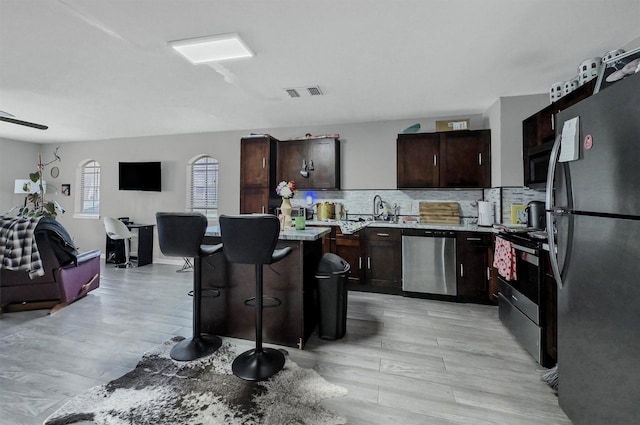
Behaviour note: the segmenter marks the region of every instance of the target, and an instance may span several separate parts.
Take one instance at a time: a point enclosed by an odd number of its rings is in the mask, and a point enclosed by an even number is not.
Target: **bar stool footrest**
[[[220,290],[216,289],[209,288],[207,289],[201,289],[201,298],[216,298],[220,296],[221,294]],[[194,290],[192,290],[188,292],[188,296],[193,297],[194,295]],[[205,295],[206,292],[211,292],[214,294],[210,295]]]
[[[269,296],[263,296],[263,308],[274,308],[279,306],[282,304],[281,300],[275,297]],[[255,303],[256,297],[252,297],[244,301],[245,306],[255,307]],[[267,303],[268,304],[264,304],[264,300],[267,300],[272,302],[271,304]]]

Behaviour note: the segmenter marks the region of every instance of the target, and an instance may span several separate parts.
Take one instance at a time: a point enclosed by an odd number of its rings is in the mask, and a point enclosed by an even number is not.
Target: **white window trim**
[[[192,172],[194,163],[203,158],[207,157],[214,161],[218,164],[218,168],[217,185],[216,192],[219,199],[219,161],[212,156],[208,154],[200,154],[190,159],[187,163],[186,172],[186,191],[185,189],[186,197],[186,211],[193,212],[191,200],[192,190]],[[216,208],[216,218],[207,217],[209,224],[215,224],[218,222],[219,212],[219,208]]]
[[[91,162],[95,162],[99,164],[101,172],[102,174],[102,165],[95,159],[88,158],[81,161],[76,169],[76,174],[75,195],[72,187],[72,194],[74,197],[74,211],[73,218],[84,219],[96,219],[96,220],[101,218],[100,213],[91,214],[82,212],[82,176],[83,170],[86,165]]]

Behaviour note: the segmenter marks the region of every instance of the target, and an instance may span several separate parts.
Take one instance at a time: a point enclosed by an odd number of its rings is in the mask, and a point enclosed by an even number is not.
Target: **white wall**
[[[524,182],[522,150],[522,121],[548,105],[550,101],[548,94],[538,94],[521,96],[501,97],[484,112],[485,127],[492,129],[492,172],[491,181],[493,187],[516,186],[522,186]]]
[[[14,181],[17,179],[29,179],[29,174],[37,171],[38,157],[41,147],[41,145],[33,143],[20,142],[4,139],[0,139],[0,214],[5,213],[17,206],[23,206],[25,195],[14,194]]]

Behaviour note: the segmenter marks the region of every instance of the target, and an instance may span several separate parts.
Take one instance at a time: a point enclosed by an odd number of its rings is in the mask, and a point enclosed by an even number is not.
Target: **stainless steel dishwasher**
[[[456,274],[456,241],[455,232],[431,230],[404,229],[402,239],[402,285],[403,291],[419,293],[450,295],[457,295]]]

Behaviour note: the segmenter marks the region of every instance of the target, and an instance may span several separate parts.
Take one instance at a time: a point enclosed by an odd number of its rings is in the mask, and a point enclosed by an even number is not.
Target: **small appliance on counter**
[[[546,229],[545,203],[541,201],[532,201],[528,203],[526,208],[527,216],[527,225],[528,227],[542,230]]]
[[[486,201],[478,201],[478,226],[485,226],[489,227],[494,225],[494,218],[493,203]]]
[[[306,220],[310,220],[313,219],[313,211],[304,207],[292,207],[291,217],[294,219],[297,217],[305,217]],[[276,207],[275,210],[275,215],[278,216],[282,213],[280,207]],[[311,213],[310,217],[309,213]]]
[[[335,211],[335,207],[334,203],[330,202],[323,202],[325,201],[316,203],[317,213],[317,220],[321,221],[325,221],[334,218]]]

